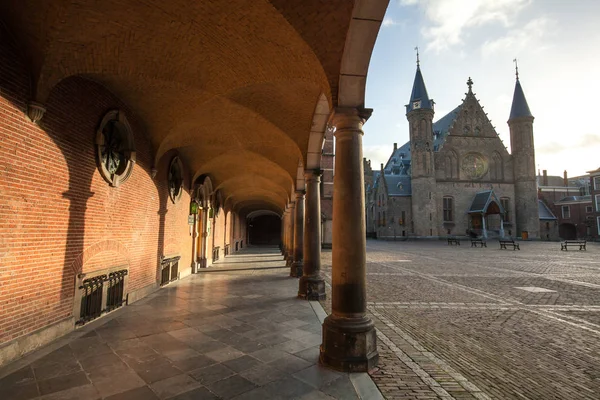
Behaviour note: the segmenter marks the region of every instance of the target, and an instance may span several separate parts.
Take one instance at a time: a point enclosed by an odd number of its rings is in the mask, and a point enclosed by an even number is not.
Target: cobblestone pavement
[[[487,248],[473,248],[466,246],[449,246],[440,241],[391,242],[368,240],[367,247],[368,310],[377,326],[381,361],[378,369],[370,373],[385,397],[391,399],[467,399],[600,399],[600,243],[589,243],[587,251],[560,251],[559,242],[521,242],[521,251],[500,250],[497,242],[490,241]],[[324,275],[330,282],[331,252],[323,252]],[[323,306],[330,311],[329,300]]]
[[[379,399],[381,395],[367,374],[346,374],[326,369],[318,364],[322,312],[318,303],[297,299],[298,279],[291,278],[277,249],[265,254],[266,249],[246,249],[241,253],[236,253],[205,273],[191,276],[161,289],[142,300],[95,321],[42,349],[0,370],[0,400],[42,399],[47,400],[145,400],[162,399],[185,400],[232,399],[238,400],[299,399]]]

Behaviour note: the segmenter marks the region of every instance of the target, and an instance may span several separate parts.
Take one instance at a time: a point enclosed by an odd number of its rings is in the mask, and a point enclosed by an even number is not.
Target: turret
[[[515,189],[515,199],[516,229],[517,235],[522,235],[531,238],[539,238],[539,217],[535,171],[535,156],[533,132],[533,123],[534,119],[527,102],[520,82],[517,67],[516,72],[516,81],[510,115],[508,122],[510,133],[511,151],[513,162]]]
[[[419,56],[417,51],[417,69],[409,103],[406,107],[406,115],[409,122],[410,147],[411,155],[412,212],[413,218],[413,233],[419,236],[437,236],[436,216],[437,212],[435,190],[436,186],[434,164],[432,119],[434,115],[434,101],[428,95],[420,68]]]

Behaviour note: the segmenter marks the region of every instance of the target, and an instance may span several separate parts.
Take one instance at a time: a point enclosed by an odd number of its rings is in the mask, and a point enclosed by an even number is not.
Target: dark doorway
[[[560,238],[564,240],[568,240],[577,239],[577,230],[574,224],[564,223],[559,226],[559,234]]]
[[[250,244],[255,245],[276,245],[280,243],[281,220],[278,216],[272,215],[262,215],[254,218],[248,221],[249,239]]]

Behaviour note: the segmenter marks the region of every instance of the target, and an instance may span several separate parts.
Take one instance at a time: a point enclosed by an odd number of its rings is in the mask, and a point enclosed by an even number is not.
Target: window
[[[593,211],[593,207],[591,206],[586,206],[586,213],[592,213]]]
[[[594,190],[600,190],[600,176],[596,176],[593,178],[594,184]]]
[[[598,233],[600,236],[600,216],[598,217],[597,218],[597,227]]]
[[[598,195],[595,195],[595,202],[596,208],[596,212],[600,212],[600,195],[596,194]]]
[[[401,211],[401,217],[398,222],[399,222],[399,225],[404,225],[405,221],[405,211]]]
[[[510,205],[509,198],[501,198],[500,201],[502,207],[504,211],[503,217],[503,221],[506,222],[510,222]]]
[[[96,146],[96,160],[100,174],[111,186],[116,187],[127,180],[132,172],[136,157],[132,132],[124,113],[118,110],[114,110],[107,113],[102,120],[96,134],[95,144]]]
[[[570,207],[568,206],[562,206],[562,217],[566,219],[569,219],[570,217]]]
[[[453,221],[453,198],[448,196],[444,196],[446,197],[443,197],[443,221],[445,222],[449,222]]]

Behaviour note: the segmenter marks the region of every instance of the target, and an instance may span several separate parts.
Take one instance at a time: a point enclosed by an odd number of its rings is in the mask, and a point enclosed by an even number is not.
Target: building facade
[[[540,235],[540,219],[535,170],[535,157],[533,135],[533,116],[530,111],[517,75],[512,105],[508,122],[511,138],[511,153],[505,146],[487,117],[472,89],[473,81],[468,79],[468,92],[462,103],[448,114],[433,123],[435,102],[428,96],[421,70],[418,64],[409,104],[405,107],[409,124],[410,141],[399,147],[394,143],[394,149],[386,164],[377,171],[371,171],[369,162],[365,161],[366,216],[368,234],[381,238],[416,237],[433,237],[473,233],[484,237],[507,236],[538,239]]]

